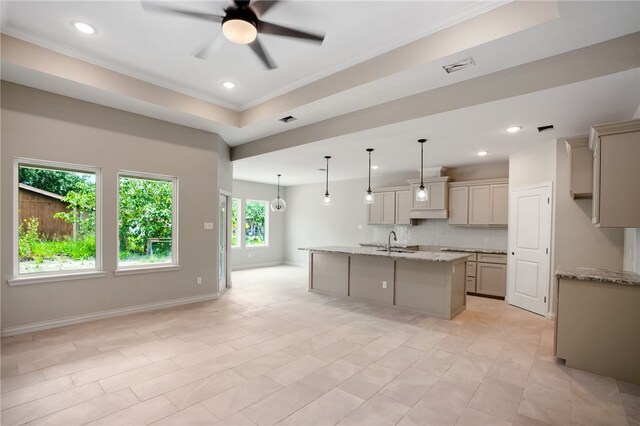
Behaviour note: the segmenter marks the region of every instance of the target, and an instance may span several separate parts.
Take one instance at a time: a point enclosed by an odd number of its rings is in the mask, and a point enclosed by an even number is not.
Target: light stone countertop
[[[425,251],[438,251],[457,252],[474,253],[497,254],[507,254],[507,250],[505,249],[470,248],[455,247],[443,246],[427,246],[416,244],[392,244],[391,247],[394,248],[404,248],[417,246],[426,247],[430,249]],[[386,248],[386,243],[358,243],[363,247],[377,247]]]
[[[324,247],[319,247],[299,248],[299,250],[306,250],[316,252],[320,252],[340,254],[365,255],[401,259],[416,260],[432,262],[453,262],[461,260],[466,260],[468,256],[460,253],[438,252],[419,251],[405,252],[392,252],[388,254],[385,250],[381,251],[372,247],[355,247],[333,246],[326,246]]]
[[[470,248],[450,247],[442,247],[441,250],[444,251],[450,251],[465,252],[474,253],[495,254],[507,254],[507,250],[497,249],[475,248]]]
[[[634,272],[616,271],[601,269],[577,267],[559,266],[555,273],[556,278],[571,279],[576,280],[591,281],[603,283],[627,285],[640,287],[640,275]]]

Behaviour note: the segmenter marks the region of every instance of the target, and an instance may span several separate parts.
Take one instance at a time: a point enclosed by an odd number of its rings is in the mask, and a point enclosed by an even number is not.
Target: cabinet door
[[[379,194],[382,202],[382,215],[380,223],[383,224],[394,224],[395,220],[395,192],[384,192]]]
[[[596,141],[593,152],[593,187],[592,210],[592,223],[597,225],[600,221],[600,167],[600,142],[599,137]]]
[[[476,293],[476,278],[472,277],[467,277],[466,280],[466,291],[469,293]]]
[[[411,199],[411,190],[406,190],[404,191],[396,191],[395,196],[396,211],[395,220],[395,224],[410,225],[410,219],[409,214],[412,206]]]
[[[455,187],[449,188],[449,225],[464,225],[468,224],[468,207],[469,209],[468,201],[469,187]]]
[[[490,224],[491,218],[490,187],[490,185],[469,186],[469,219],[468,223],[471,225],[485,225]]]
[[[477,263],[477,270],[476,283],[477,293],[504,297],[506,294],[506,276],[507,270],[506,265],[501,264],[481,263]]]
[[[427,210],[445,210],[447,207],[447,200],[448,196],[447,191],[447,182],[431,182],[425,184],[428,194]]]
[[[412,202],[412,210],[426,210],[428,205],[428,201],[417,201],[416,198],[416,194],[419,189],[420,184],[412,184],[411,187],[411,195],[410,195]],[[427,185],[425,182],[425,187],[427,187]]]
[[[383,197],[381,193],[375,193],[374,204],[368,204],[368,224],[373,225],[382,223],[383,205]]]
[[[491,214],[491,220],[490,224],[495,225],[507,225],[508,219],[508,184],[494,184],[490,186]]]

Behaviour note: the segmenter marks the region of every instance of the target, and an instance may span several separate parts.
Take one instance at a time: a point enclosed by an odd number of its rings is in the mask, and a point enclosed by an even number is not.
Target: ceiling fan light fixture
[[[247,9],[240,9],[233,11],[229,11],[222,22],[222,31],[225,37],[230,41],[237,44],[249,44],[256,40],[257,34],[257,19],[254,19],[251,12]]]

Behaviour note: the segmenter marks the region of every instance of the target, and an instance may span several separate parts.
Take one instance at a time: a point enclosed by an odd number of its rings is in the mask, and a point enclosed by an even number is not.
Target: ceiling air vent
[[[547,125],[543,126],[537,127],[537,129],[539,133],[551,130],[554,130],[554,125]]]
[[[469,66],[470,65],[475,65],[475,61],[472,57],[468,57],[464,59],[455,63],[443,66],[443,69],[448,73],[450,73],[461,70]]]
[[[288,123],[297,120],[297,118],[292,116],[285,116],[287,117],[280,118],[279,121],[283,122],[284,123]]]

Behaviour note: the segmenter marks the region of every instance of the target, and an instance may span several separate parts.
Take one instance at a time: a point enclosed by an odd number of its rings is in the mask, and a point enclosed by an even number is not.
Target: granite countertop
[[[427,250],[420,250],[423,251],[436,251],[457,252],[474,253],[497,254],[507,254],[506,249],[497,249],[475,248],[447,247],[435,246],[428,246],[430,248]],[[386,243],[359,243],[360,246],[365,247],[377,247],[386,248]],[[391,247],[394,248],[403,248],[419,246],[422,247],[428,247],[426,246],[417,244],[392,244]]]
[[[591,281],[606,283],[627,285],[636,286],[640,286],[640,275],[634,272],[616,271],[600,269],[563,266],[559,266],[554,275],[558,278]]]
[[[449,247],[442,247],[440,251],[450,251],[465,252],[474,253],[497,254],[507,254],[507,250],[497,249],[475,248],[471,248]]]
[[[409,252],[394,252],[388,253],[385,251],[379,251],[371,247],[354,247],[332,246],[321,247],[299,248],[299,250],[305,250],[317,252],[321,252],[342,254],[363,255],[376,256],[388,258],[404,259],[425,261],[434,262],[454,262],[460,260],[466,260],[467,256],[463,254],[456,253],[436,252],[413,251]]]

